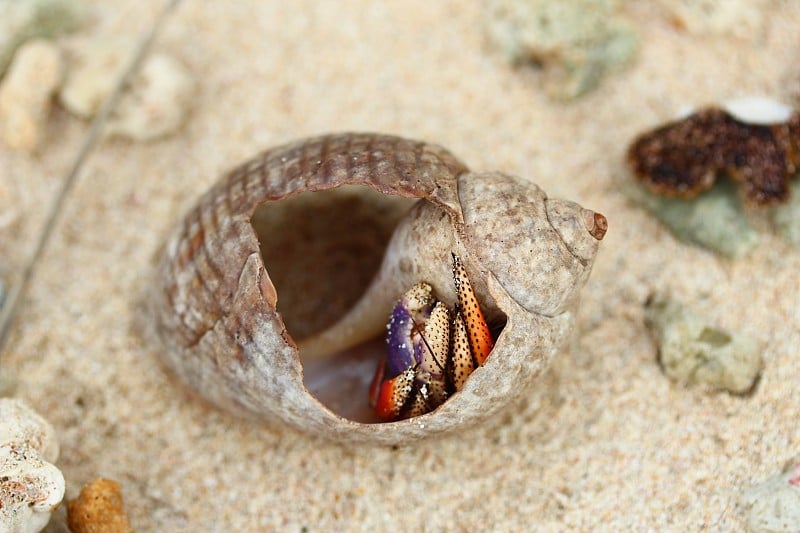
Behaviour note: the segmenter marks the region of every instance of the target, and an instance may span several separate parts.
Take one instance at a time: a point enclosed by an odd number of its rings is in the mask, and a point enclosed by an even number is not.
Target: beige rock
[[[106,133],[143,141],[159,138],[177,130],[186,118],[195,90],[195,83],[188,71],[175,58],[159,53],[148,57],[122,96],[106,125]],[[112,93],[136,51],[133,41],[106,38],[85,41],[73,51],[73,63],[59,98],[63,106],[72,113],[84,118],[92,118]]]
[[[12,64],[0,88],[0,134],[7,145],[16,149],[32,152],[39,147],[44,137],[46,120],[50,112],[52,97],[60,85],[63,77],[63,61],[60,51],[53,43],[42,40],[35,40],[23,45],[14,57]]]
[[[68,111],[82,118],[92,118],[99,110],[118,82],[135,50],[135,43],[129,39],[113,38],[101,38],[81,41],[69,50],[69,67],[65,82],[59,94],[59,101]]]
[[[187,69],[172,57],[162,54],[156,54],[148,58],[115,109],[107,125],[107,133],[144,141],[151,140],[166,136],[179,129],[188,114],[195,92],[195,83]]]

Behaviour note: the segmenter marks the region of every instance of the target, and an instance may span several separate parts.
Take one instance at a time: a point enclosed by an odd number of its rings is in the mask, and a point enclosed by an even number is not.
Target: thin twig
[[[56,195],[33,253],[25,264],[21,278],[9,291],[5,303],[0,310],[0,355],[3,352],[11,326],[15,317],[22,297],[26,292],[37,262],[42,255],[52,235],[56,221],[61,213],[64,202],[75,182],[78,174],[95,145],[109,116],[132,77],[137,71],[170,12],[179,4],[181,0],[169,0],[148,33],[144,35],[137,51],[110,96],[104,103],[90,127],[89,133],[82,144],[77,156]]]

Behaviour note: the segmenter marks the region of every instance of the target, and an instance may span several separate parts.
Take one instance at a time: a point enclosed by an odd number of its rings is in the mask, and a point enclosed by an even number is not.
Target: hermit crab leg
[[[430,389],[428,384],[424,383],[414,388],[412,386],[412,397],[403,408],[400,415],[404,418],[410,418],[422,415],[431,411],[435,408],[430,402]]]
[[[493,348],[494,342],[490,331],[471,285],[465,269],[460,259],[456,254],[452,252],[453,266],[453,277],[458,300],[458,307],[463,317],[469,339],[469,346],[477,367],[482,365]]]
[[[455,391],[460,391],[463,387],[467,379],[474,370],[475,365],[469,343],[469,338],[463,317],[459,311],[457,311],[453,320],[453,337],[451,358],[448,362],[448,375]]]
[[[421,342],[417,345],[419,366],[416,377],[426,385],[432,410],[446,401],[447,394],[446,369],[450,345],[450,312],[445,304],[441,302],[437,302],[424,326],[419,326],[418,331]]]

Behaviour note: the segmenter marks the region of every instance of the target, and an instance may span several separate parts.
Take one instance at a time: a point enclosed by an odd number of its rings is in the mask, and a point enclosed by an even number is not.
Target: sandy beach
[[[630,66],[607,77],[595,91],[568,103],[545,95],[543,71],[511,65],[485,35],[485,12],[480,3],[408,0],[404,2],[328,1],[205,3],[185,0],[167,15],[150,52],[166,52],[186,66],[198,81],[196,99],[184,128],[170,137],[145,144],[117,138],[99,140],[83,166],[25,296],[0,362],[3,374],[15,381],[14,392],[52,422],[58,433],[68,498],[74,498],[86,482],[101,475],[119,482],[133,527],[138,531],[648,531],[743,531],[746,515],[738,501],[746,489],[776,474],[800,453],[798,350],[800,346],[800,251],[764,228],[760,245],[747,257],[731,260],[676,240],[665,227],[620,192],[619,181],[629,179],[624,152],[634,135],[672,118],[681,110],[746,95],[763,95],[795,105],[800,81],[800,4],[787,0],[766,2],[762,22],[753,32],[702,35],[677,27],[656,0],[635,3],[625,13],[640,38],[638,54]],[[500,170],[535,182],[551,196],[571,199],[608,217],[609,228],[584,291],[573,337],[534,388],[522,390],[501,417],[463,433],[397,448],[343,446],[284,427],[238,419],[198,399],[163,370],[156,343],[142,335],[143,303],[158,246],[195,200],[228,169],[264,149],[299,138],[335,131],[375,131],[426,140],[445,146],[475,170]],[[745,397],[674,383],[658,367],[655,341],[644,323],[644,303],[652,292],[668,292],[725,329],[754,337],[763,347],[764,368],[756,389]],[[18,212],[17,222],[0,230],[0,264],[12,284],[30,253],[55,193],[89,132],[89,124],[56,107],[39,155],[31,156],[0,146],[0,212]],[[90,3],[87,28],[62,40],[113,34],[139,40],[162,15],[164,1]],[[63,514],[57,514],[48,531],[64,531]]]

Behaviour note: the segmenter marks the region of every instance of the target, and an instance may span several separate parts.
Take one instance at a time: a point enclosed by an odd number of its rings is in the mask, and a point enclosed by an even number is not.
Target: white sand
[[[543,95],[539,73],[513,69],[484,41],[480,8],[461,1],[347,2],[303,0],[294,2],[184,2],[168,22],[156,47],[180,58],[198,76],[201,97],[183,133],[152,145],[106,140],[89,159],[31,287],[2,360],[3,369],[18,374],[17,394],[35,406],[59,430],[68,497],[76,497],[82,484],[99,475],[120,481],[133,525],[140,531],[354,530],[660,530],[742,530],[744,518],[736,502],[744,489],[777,472],[800,448],[798,354],[800,343],[800,253],[770,235],[750,257],[733,263],[678,242],[648,214],[629,205],[615,187],[626,145],[635,133],[674,116],[680,108],[756,94],[791,102],[800,69],[800,3],[775,0],[763,31],[745,40],[722,36],[703,38],[676,30],[653,1],[637,2],[632,15],[643,42],[635,65],[580,101],[561,105]],[[139,303],[154,253],[170,227],[221,172],[266,147],[303,136],[338,130],[382,131],[434,141],[451,149],[475,169],[498,169],[534,180],[553,196],[569,197],[608,216],[610,226],[584,297],[575,339],[535,390],[519,390],[519,401],[501,418],[475,431],[402,449],[342,447],[277,426],[265,427],[237,420],[196,400],[163,373],[153,344],[139,336],[134,323],[143,317]],[[764,345],[765,371],[756,393],[746,399],[671,384],[657,366],[654,345],[642,322],[644,299],[654,290],[670,291],[724,327],[757,337]],[[73,160],[88,127],[61,112],[55,115],[41,160],[31,160],[0,147],[0,182],[10,187],[24,220],[13,233],[0,233],[0,259],[19,269],[57,183]],[[90,32],[140,35],[153,21],[162,4],[154,0],[112,8],[97,2]]]

